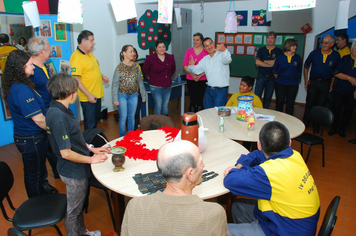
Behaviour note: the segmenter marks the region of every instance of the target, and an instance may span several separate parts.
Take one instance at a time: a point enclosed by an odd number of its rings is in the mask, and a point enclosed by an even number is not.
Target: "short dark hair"
[[[347,34],[343,33],[344,34],[340,34],[336,36],[339,37],[343,40],[347,39],[346,40],[346,44],[348,44],[349,38],[349,36]]]
[[[159,154],[157,155],[157,159],[156,164],[158,169],[166,180],[169,181],[179,182],[181,179],[184,173],[187,168],[191,167],[195,169],[197,165],[196,161],[193,155],[189,153],[179,153],[181,154],[171,156],[171,157],[166,159],[165,161],[159,162]]]
[[[204,39],[203,35],[200,33],[198,32],[194,34],[193,37],[198,36],[202,42]]]
[[[249,76],[246,76],[242,77],[241,81],[242,81],[246,83],[248,87],[252,87],[251,86],[253,87],[255,82],[255,79]]]
[[[0,43],[1,43],[5,44],[3,43],[9,43],[9,36],[6,34],[2,33],[1,35],[0,33]]]
[[[204,47],[204,42],[208,40],[211,40],[213,43],[213,40],[209,37],[205,37],[202,42],[202,43]]]
[[[294,39],[290,38],[286,40],[283,45],[283,50],[284,52],[289,51],[290,51],[291,46],[296,46],[298,45],[298,41]]]
[[[70,95],[76,92],[78,87],[78,82],[76,79],[69,75],[65,73],[61,73],[53,76],[49,81],[47,85],[47,88],[49,92],[54,100],[63,100]]]
[[[277,121],[272,121],[267,123],[262,127],[262,128],[259,134],[259,140],[261,144],[263,152],[267,155],[270,156],[280,152],[284,150],[289,147],[290,141],[290,135],[288,130],[285,125]]]
[[[274,31],[270,31],[267,33],[267,37],[270,36],[274,36],[276,39],[276,33]]]
[[[94,36],[94,35],[91,31],[87,30],[83,30],[78,36],[77,40],[78,44],[82,44],[81,43],[83,39],[88,40],[89,36]]]
[[[133,47],[133,49],[136,55],[136,60],[135,60],[136,62],[139,56],[137,51],[135,47]]]
[[[158,45],[163,43],[165,46],[165,42],[162,40],[158,40],[155,44],[155,48],[159,47],[158,46]]]

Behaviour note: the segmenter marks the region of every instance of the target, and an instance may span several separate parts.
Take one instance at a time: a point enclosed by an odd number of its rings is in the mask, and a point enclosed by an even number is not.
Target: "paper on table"
[[[264,120],[273,121],[275,118],[275,116],[272,116],[260,114],[255,114],[255,119],[258,120]]]
[[[83,13],[82,0],[59,0],[58,5],[58,22],[70,23],[71,24],[82,24],[83,22]]]
[[[117,22],[126,20],[131,19],[137,17],[136,6],[134,0],[124,0],[126,1],[118,0],[110,0],[115,17],[115,18]]]
[[[32,26],[35,28],[40,26],[40,21],[39,14],[37,6],[37,4],[34,0],[33,2],[23,2],[22,6],[24,11],[25,25],[28,26]]]

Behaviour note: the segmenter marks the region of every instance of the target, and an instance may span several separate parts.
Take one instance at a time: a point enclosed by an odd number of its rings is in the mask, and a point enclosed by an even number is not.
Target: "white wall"
[[[83,4],[84,21],[83,25],[73,25],[74,41],[75,43],[77,36],[81,30],[86,29],[93,31],[95,35],[96,46],[93,53],[98,59],[102,73],[112,79],[114,69],[119,63],[119,53],[123,45],[128,44],[132,44],[138,51],[139,57],[144,57],[148,54],[148,50],[142,50],[138,47],[137,40],[137,34],[128,34],[126,22],[116,22],[111,8],[109,0],[101,0],[99,5],[97,0],[85,0]],[[262,27],[242,26],[238,27],[240,32],[266,32],[271,30],[283,33],[303,33],[300,29],[305,23],[309,23],[313,29],[307,36],[305,46],[304,61],[313,48],[315,35],[334,26],[336,12],[338,4],[338,0],[318,0],[316,8],[307,10],[283,12],[276,12],[272,13],[273,19],[271,27]],[[229,1],[224,2],[208,3],[204,3],[204,22],[200,23],[200,3],[188,4],[178,4],[182,8],[193,9],[193,33],[200,32],[205,36],[215,37],[215,31],[223,31],[224,25],[225,14],[229,6]],[[267,9],[267,0],[251,0],[249,1],[236,1],[235,10],[247,10],[250,18],[252,10]],[[102,104],[108,107],[109,112],[114,109],[111,102],[111,83],[104,86],[105,95]],[[157,10],[157,3],[153,4],[136,4],[138,18],[144,13],[146,9]],[[303,82],[302,81],[296,101],[305,103],[306,94]],[[231,78],[229,93],[233,93],[238,91],[239,78]],[[352,0],[350,4],[350,10],[349,17],[356,15],[356,1]]]

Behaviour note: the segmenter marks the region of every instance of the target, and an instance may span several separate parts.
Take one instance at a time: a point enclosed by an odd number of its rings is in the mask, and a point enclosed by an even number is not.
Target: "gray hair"
[[[195,169],[197,166],[197,164],[193,155],[189,153],[181,153],[177,155],[174,155],[168,158],[164,158],[164,160],[159,160],[160,154],[159,152],[158,154],[156,163],[158,168],[158,169],[166,180],[168,181],[179,182],[187,168],[191,167]]]
[[[352,45],[351,46],[351,51],[356,49],[356,41],[353,41]]]
[[[330,43],[335,43],[335,39],[334,35],[330,34],[328,34],[324,36],[324,38],[329,37],[330,37]]]
[[[28,52],[29,52],[31,56],[35,56],[39,55],[42,49],[44,50],[48,50],[48,46],[47,46],[46,42],[48,42],[47,38],[42,36],[36,36],[29,39],[29,41],[28,46],[27,44]]]

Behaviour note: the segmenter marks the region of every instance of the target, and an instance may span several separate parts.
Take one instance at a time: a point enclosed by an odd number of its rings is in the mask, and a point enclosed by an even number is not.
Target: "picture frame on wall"
[[[57,72],[54,65],[53,61],[49,61],[45,63],[45,64],[49,70],[49,71],[52,76],[56,74],[57,74]]]
[[[246,49],[246,55],[255,55],[255,46],[247,46]]]
[[[60,72],[58,73],[63,73],[70,74],[70,67],[71,69],[70,65],[70,61],[62,60],[60,60]]]
[[[243,45],[237,45],[236,48],[236,55],[244,55],[245,53],[245,46]]]
[[[40,20],[40,36],[47,37],[52,37],[52,30],[51,21],[49,20]]]
[[[225,42],[225,34],[218,34],[217,38],[218,40],[217,39],[218,42],[217,43],[221,44],[221,43],[225,44],[226,40]]]
[[[233,44],[234,42],[234,36],[232,35],[226,35],[225,40],[226,40],[226,44]]]
[[[244,34],[244,44],[251,44],[252,46],[252,34]]]
[[[226,46],[227,49],[230,53],[232,56],[234,53],[234,46],[230,45]]]
[[[51,52],[50,57],[62,57],[62,51],[61,46],[52,46],[51,44],[50,48]]]
[[[55,41],[67,41],[67,24],[65,23],[54,23],[54,29]]]
[[[280,46],[283,44],[283,36],[279,35],[281,36],[277,36],[276,39],[275,45]]]
[[[235,36],[235,44],[243,44],[243,34],[238,34],[236,35]]]
[[[263,35],[259,34],[255,34],[254,37],[253,44],[260,45],[264,44],[263,43]]]

